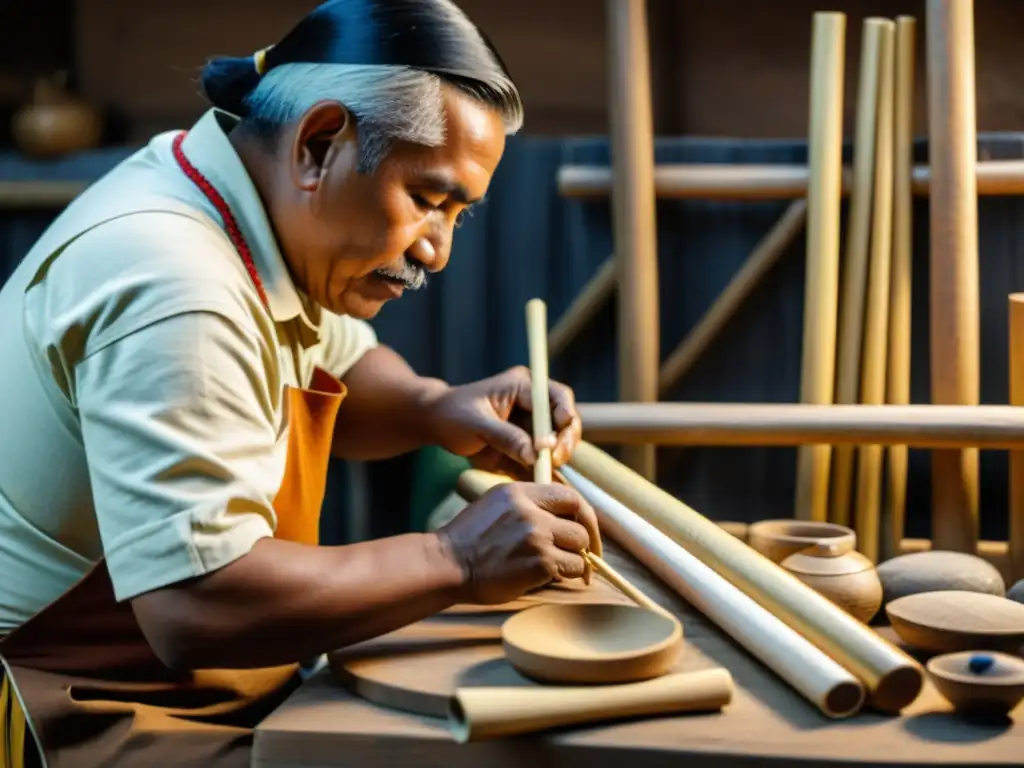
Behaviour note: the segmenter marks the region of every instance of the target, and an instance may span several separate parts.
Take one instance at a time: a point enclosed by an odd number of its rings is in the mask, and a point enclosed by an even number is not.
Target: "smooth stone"
[[[965,553],[945,551],[928,551],[897,556],[878,565],[877,572],[883,588],[883,605],[909,595],[927,592],[955,590],[989,594],[1001,597],[1006,597],[1006,587],[999,570],[982,558]]]
[[[1024,603],[1024,579],[1021,579],[1012,586],[1007,593],[1006,597],[1019,603]]]

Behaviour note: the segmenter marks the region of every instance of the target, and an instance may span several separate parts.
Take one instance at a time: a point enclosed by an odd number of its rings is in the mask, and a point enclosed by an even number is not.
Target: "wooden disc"
[[[894,630],[907,644],[922,650],[943,653],[971,650],[996,650],[1016,653],[1024,642],[1024,606],[1008,599],[988,594],[965,591],[942,591],[910,595],[891,602],[885,608]]]
[[[649,679],[665,673],[678,662],[682,647],[682,627],[674,618],[634,605],[600,604],[564,604],[539,606],[522,611],[506,621],[502,628],[503,643],[508,661],[526,676],[546,682],[578,684],[613,684]]]
[[[378,705],[425,716],[446,718],[456,688],[470,686],[536,686],[540,684],[521,676],[506,659],[501,636],[502,624],[523,607],[550,603],[594,602],[634,605],[602,579],[596,578],[588,588],[575,581],[556,584],[513,602],[495,606],[458,605],[430,619],[416,623],[386,635],[328,654],[329,667],[335,680],[357,695]]]

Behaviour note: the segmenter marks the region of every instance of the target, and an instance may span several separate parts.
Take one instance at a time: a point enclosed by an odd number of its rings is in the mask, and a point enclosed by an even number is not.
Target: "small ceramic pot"
[[[806,549],[789,556],[781,563],[781,567],[864,623],[869,622],[878,612],[882,602],[882,586],[873,563],[863,555],[853,550],[835,557],[816,557],[811,550]]]
[[[747,543],[754,549],[775,563],[780,563],[794,553],[809,550],[810,554],[820,557],[838,557],[854,550],[856,543],[856,534],[852,529],[838,524],[780,519],[761,521],[750,525],[747,532]]]
[[[16,146],[27,155],[38,158],[52,158],[96,147],[100,142],[103,127],[100,114],[94,107],[66,90],[66,73],[59,73],[52,78],[42,78],[36,81],[33,100],[19,109],[12,119],[11,130]]]

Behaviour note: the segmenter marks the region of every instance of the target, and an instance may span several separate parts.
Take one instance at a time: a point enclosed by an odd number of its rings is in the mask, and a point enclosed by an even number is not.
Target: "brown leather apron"
[[[298,685],[298,664],[266,669],[206,670],[174,674],[156,658],[139,627],[129,602],[116,603],[106,563],[101,559],[88,574],[54,602],[0,641],[0,658],[6,671],[0,691],[0,766],[14,768],[43,764],[52,768],[89,768],[93,766],[249,766],[253,728]],[[318,369],[310,388],[288,390],[288,450],[283,482],[273,504],[278,520],[275,537],[316,545],[335,417],[346,392],[345,385]]]

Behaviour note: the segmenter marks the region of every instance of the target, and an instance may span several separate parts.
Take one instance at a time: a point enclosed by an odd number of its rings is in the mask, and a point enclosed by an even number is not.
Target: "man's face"
[[[325,103],[313,108],[297,129],[289,157],[287,182],[297,194],[287,195],[286,207],[273,215],[286,258],[297,284],[312,300],[334,312],[361,318],[375,317],[385,302],[421,285],[427,273],[442,271],[449,259],[454,229],[471,206],[483,197],[505,148],[505,131],[500,115],[452,87],[444,88],[445,140],[441,147],[427,147],[400,142],[392,145],[383,161],[370,173],[360,173],[358,143],[352,118],[340,105]]]

